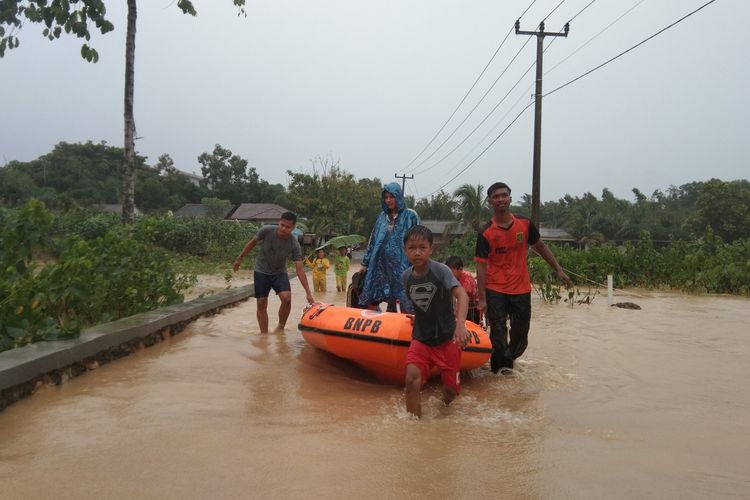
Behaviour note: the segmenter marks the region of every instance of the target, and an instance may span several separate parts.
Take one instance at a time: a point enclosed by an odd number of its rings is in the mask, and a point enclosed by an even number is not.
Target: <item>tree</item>
[[[162,177],[179,173],[177,169],[174,165],[174,161],[168,153],[162,153],[158,158],[157,163],[153,167],[156,171],[158,175]]]
[[[63,31],[68,34],[73,34],[88,41],[90,39],[89,22],[93,22],[103,35],[115,28],[106,17],[106,8],[103,0],[1,0],[0,5],[0,57],[4,56],[5,50],[17,48],[20,42],[15,33],[22,26],[24,18],[33,23],[44,23],[46,27],[42,34],[51,40],[61,37]],[[123,224],[132,224],[134,220],[134,194],[136,161],[135,146],[135,124],[133,110],[136,24],[137,16],[137,0],[127,0],[127,19],[125,65],[124,111],[124,155],[122,179]],[[81,49],[81,56],[89,62],[98,62],[98,53],[85,42]],[[184,14],[197,15],[191,0],[177,0],[177,6]],[[244,15],[245,0],[232,0]]]
[[[473,186],[469,184],[464,184],[455,190],[453,194],[458,200],[458,204],[460,219],[466,226],[471,227],[474,231],[478,231],[481,226],[485,222],[492,216],[489,207],[484,203],[485,197],[483,185],[480,184]]]
[[[89,41],[91,36],[89,29],[90,23],[94,24],[100,33],[105,34],[115,29],[113,24],[106,19],[106,8],[103,0],[5,0],[0,3],[0,57],[5,56],[5,51],[19,47],[20,41],[16,33],[22,26],[25,20],[34,23],[42,23],[46,26],[41,34],[50,40],[54,40],[60,37],[64,32]],[[85,42],[81,48],[81,56],[89,62],[98,62],[98,52]]]
[[[328,157],[324,158],[319,156],[312,161],[312,172],[300,172],[286,171],[290,178],[288,192],[288,198],[291,204],[290,208],[295,211],[302,217],[315,222],[310,222],[332,234],[368,233],[377,215],[382,209],[380,202],[382,185],[378,179],[355,179],[352,174],[340,168],[338,161]]]
[[[696,213],[699,226],[712,228],[714,233],[720,236],[723,240],[731,243],[737,239],[750,236],[750,183],[746,180],[740,180],[725,182],[718,179],[710,179],[705,185],[696,202]]]
[[[37,185],[28,173],[19,168],[15,167],[18,162],[10,162],[6,167],[0,168],[0,205],[6,205],[13,206],[20,205],[36,194],[38,189]]]
[[[232,208],[232,205],[230,201],[211,197],[205,197],[201,199],[201,203],[206,206],[208,217],[219,220],[223,220]]]
[[[452,221],[456,219],[456,209],[457,203],[451,195],[442,190],[437,193],[432,195],[429,199],[425,198],[420,199],[414,207],[421,219],[449,220]]]

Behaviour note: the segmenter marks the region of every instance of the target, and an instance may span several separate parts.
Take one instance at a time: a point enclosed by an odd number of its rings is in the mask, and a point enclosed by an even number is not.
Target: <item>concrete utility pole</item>
[[[413,174],[409,176],[403,175],[399,176],[398,174],[395,174],[395,178],[401,178],[402,180],[402,193],[405,194],[405,180],[408,179],[413,179],[414,177],[414,175]]]
[[[515,33],[518,35],[535,35],[537,40],[535,107],[534,143],[533,160],[532,199],[532,220],[537,227],[540,228],[540,176],[541,154],[541,134],[542,112],[542,95],[543,41],[545,36],[558,36],[567,37],[569,30],[569,23],[564,24],[564,33],[550,32],[544,32],[544,22],[539,23],[539,31],[520,31],[520,19],[515,22]]]

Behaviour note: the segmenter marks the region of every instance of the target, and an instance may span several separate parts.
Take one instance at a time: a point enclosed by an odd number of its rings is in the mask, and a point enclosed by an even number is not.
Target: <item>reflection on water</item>
[[[292,317],[285,332],[260,335],[256,326],[254,299],[193,323],[180,336],[56,387],[47,388],[0,413],[0,486],[3,498],[316,498],[634,498],[746,497],[750,489],[747,477],[750,392],[743,382],[750,374],[750,349],[744,339],[750,319],[750,301],[741,298],[693,296],[639,291],[640,298],[622,297],[641,304],[642,311],[608,308],[604,299],[587,306],[546,305],[535,300],[530,347],[512,375],[494,375],[482,368],[465,375],[462,395],[447,409],[439,402],[440,384],[432,381],[423,391],[424,419],[416,421],[405,414],[402,387],[382,385],[349,363],[308,346],[295,328],[305,298],[295,279]],[[344,303],[345,296],[331,291],[317,295],[318,301]],[[273,297],[269,308],[272,323],[279,303]]]

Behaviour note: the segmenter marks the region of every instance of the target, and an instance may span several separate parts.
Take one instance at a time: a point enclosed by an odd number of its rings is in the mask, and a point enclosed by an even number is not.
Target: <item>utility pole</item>
[[[403,175],[403,173],[400,177],[398,174],[395,174],[395,178],[401,178],[402,180],[402,193],[406,194],[405,193],[405,180],[408,179],[413,179],[414,177],[414,175],[413,174],[409,176]]]
[[[541,135],[542,113],[542,95],[543,41],[545,36],[558,36],[567,37],[569,30],[569,23],[564,24],[564,33],[544,32],[544,22],[539,23],[539,31],[520,31],[520,19],[515,22],[515,33],[518,35],[533,35],[537,37],[536,75],[535,104],[534,142],[533,161],[532,198],[532,220],[537,227],[540,228],[540,177],[541,155]]]

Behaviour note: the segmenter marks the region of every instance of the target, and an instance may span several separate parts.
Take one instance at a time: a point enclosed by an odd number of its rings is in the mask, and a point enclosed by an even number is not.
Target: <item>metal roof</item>
[[[278,221],[283,213],[289,210],[277,204],[267,203],[243,203],[229,216],[233,219],[255,221]]]

